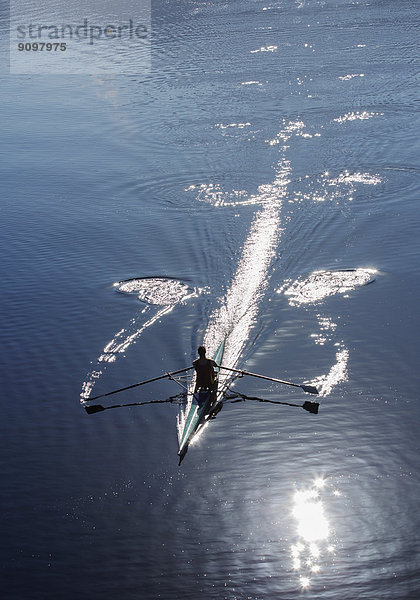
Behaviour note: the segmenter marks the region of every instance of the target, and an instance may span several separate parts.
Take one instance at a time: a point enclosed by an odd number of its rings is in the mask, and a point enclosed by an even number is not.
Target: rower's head
[[[200,357],[201,358],[205,357],[206,353],[206,348],[202,345],[198,347],[198,353]]]

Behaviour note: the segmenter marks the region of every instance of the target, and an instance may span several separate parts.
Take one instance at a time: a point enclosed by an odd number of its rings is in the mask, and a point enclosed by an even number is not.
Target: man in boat
[[[215,361],[206,357],[206,350],[204,346],[199,346],[198,350],[199,358],[193,361],[193,365],[196,372],[196,381],[195,392],[202,388],[213,390],[216,379],[215,368],[219,367]]]

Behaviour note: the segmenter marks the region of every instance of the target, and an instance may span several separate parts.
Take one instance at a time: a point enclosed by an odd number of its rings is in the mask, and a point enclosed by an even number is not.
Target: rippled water
[[[3,381],[2,454],[2,588],[4,597],[22,600],[58,598],[186,599],[357,598],[417,599],[420,592],[418,515],[419,478],[417,401],[419,213],[418,207],[417,2],[284,1],[274,2],[154,2],[152,6],[152,70],[148,76],[12,76],[2,71],[1,245]],[[178,468],[176,418],[182,408],[174,382],[162,381],[102,399],[104,411],[87,415],[82,400],[189,365],[202,341],[212,352],[226,335],[225,364],[294,382],[317,384],[321,394],[316,398],[293,388],[248,377],[225,384],[251,399],[236,403],[232,394]],[[313,398],[321,404],[317,415],[300,408]],[[123,405],[171,399],[168,403],[119,407]]]

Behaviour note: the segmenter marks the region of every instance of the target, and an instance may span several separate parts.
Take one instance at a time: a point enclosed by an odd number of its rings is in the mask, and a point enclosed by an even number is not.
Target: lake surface
[[[418,350],[419,346],[419,226],[418,3],[413,0],[231,1],[219,2],[152,2],[152,67],[149,75],[11,75],[1,71],[1,328],[2,358],[1,547],[2,595],[9,600],[81,599],[85,600],[272,599],[417,599],[420,594]],[[120,408],[86,415],[80,396],[93,396],[190,365],[203,339],[210,351],[227,335],[227,365],[295,382],[319,385],[318,399],[294,388],[250,378],[233,381],[231,391],[295,406],[226,399],[222,412],[211,422],[178,468],[176,417],[183,408],[178,402]],[[161,381],[104,399],[102,406],[169,399],[180,391],[173,382]],[[320,401],[318,416],[300,409],[304,401]],[[113,284],[131,279],[136,282],[130,294]]]

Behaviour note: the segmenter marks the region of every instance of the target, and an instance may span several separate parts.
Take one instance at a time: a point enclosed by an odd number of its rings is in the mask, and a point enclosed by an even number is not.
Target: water
[[[94,598],[190,599],[349,598],[416,599],[420,592],[417,558],[420,546],[417,387],[418,277],[418,134],[416,48],[417,2],[288,1],[280,2],[152,3],[153,51],[150,76],[12,76],[2,72],[1,260],[3,377],[1,541],[2,591],[7,599]],[[120,408],[88,416],[78,401],[83,389],[94,396],[190,364],[203,338],[211,349],[227,331],[227,363],[291,381],[316,383],[321,388],[319,415],[276,404],[228,402],[188,453],[180,469],[177,465],[176,403]],[[314,399],[293,388],[242,378],[232,388],[246,395],[298,404]],[[103,406],[165,399],[179,391],[166,381],[111,397]],[[135,278],[134,288],[118,290],[113,284]]]

